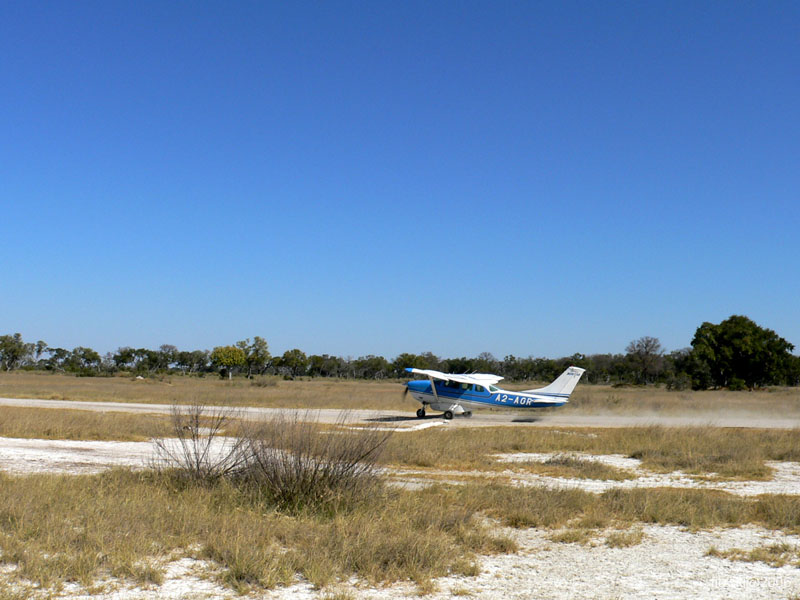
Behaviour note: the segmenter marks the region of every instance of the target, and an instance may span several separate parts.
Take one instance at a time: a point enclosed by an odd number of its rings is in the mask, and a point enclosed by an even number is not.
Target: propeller
[[[405,399],[409,391],[409,388],[407,382],[404,387],[404,389],[402,393],[402,399]]]

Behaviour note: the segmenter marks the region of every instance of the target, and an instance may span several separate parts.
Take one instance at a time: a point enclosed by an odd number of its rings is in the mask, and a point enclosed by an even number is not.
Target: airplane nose
[[[409,381],[407,385],[408,390],[412,392],[420,392],[423,390],[423,386],[427,385],[427,382],[421,381]]]

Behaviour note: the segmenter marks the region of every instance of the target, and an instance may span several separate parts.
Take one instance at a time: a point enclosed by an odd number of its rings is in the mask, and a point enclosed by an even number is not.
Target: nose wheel
[[[424,408],[419,408],[416,412],[416,416],[419,418],[424,418],[426,414],[426,412]]]

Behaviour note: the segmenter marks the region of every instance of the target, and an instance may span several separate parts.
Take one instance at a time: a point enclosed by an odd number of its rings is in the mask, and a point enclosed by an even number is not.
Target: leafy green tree
[[[705,322],[697,329],[692,342],[693,379],[701,380],[705,375],[714,387],[747,387],[751,389],[762,385],[790,383],[794,359],[791,354],[794,346],[779,336],[772,330],[761,327],[745,316],[734,315],[718,324]]]
[[[800,385],[800,356],[792,355],[789,360],[789,364],[787,370],[787,379],[786,381],[787,385],[797,386]]]
[[[254,371],[259,374],[263,374],[271,364],[272,358],[271,354],[269,350],[267,341],[263,338],[259,336],[255,336],[253,342],[250,346],[248,354],[248,363]]]
[[[381,379],[386,378],[390,370],[390,363],[382,356],[370,355],[356,359],[353,363],[353,367],[356,377],[367,379]]]
[[[58,348],[49,348],[45,351],[49,354],[49,357],[43,361],[46,370],[55,371],[64,371],[67,363],[71,355],[70,351],[63,348],[56,347]]]
[[[34,349],[34,344],[25,344],[20,333],[16,333],[13,335],[6,335],[0,336],[0,366],[7,371],[10,371],[17,368],[30,357]]]
[[[307,373],[312,376],[333,377],[341,377],[346,375],[348,371],[348,363],[342,358],[326,354],[322,355],[313,355],[308,357],[308,366]]]
[[[668,390],[672,390],[681,391],[689,388],[692,384],[692,379],[689,374],[692,369],[691,362],[691,348],[682,348],[684,349],[675,350],[664,356],[664,366],[663,379]]]
[[[499,364],[494,355],[489,352],[481,352],[473,362],[473,369],[480,373],[488,373],[493,374],[498,370]]]
[[[452,373],[469,373],[477,371],[474,367],[475,359],[463,357],[442,359],[439,364],[440,370]],[[417,367],[418,368],[428,368],[425,359],[420,356],[420,363],[425,366]]]
[[[33,348],[34,357],[34,361],[38,364],[43,354],[49,350],[47,343],[42,340],[38,340],[35,344]]]
[[[134,371],[140,373],[152,373],[158,370],[160,358],[159,353],[156,351],[144,348],[133,349],[134,361]]]
[[[512,355],[506,355],[500,364],[497,375],[498,373],[507,379],[519,381],[528,379],[526,367],[530,367],[530,362]]]
[[[133,368],[135,363],[136,357],[134,349],[129,347],[121,347],[112,355],[112,359],[117,369],[122,370],[128,370]]]
[[[175,363],[178,368],[185,373],[195,373],[204,371],[208,367],[209,359],[209,351],[199,350],[194,351],[180,351],[177,353]]]
[[[627,355],[627,359],[631,365],[634,375],[636,383],[643,384],[654,383],[663,367],[663,358],[664,350],[658,338],[648,336],[644,336],[636,340],[631,341],[626,348]]]
[[[66,370],[85,375],[93,374],[99,372],[102,364],[102,360],[100,354],[91,348],[79,346],[73,349],[69,357],[65,362],[65,366]]]
[[[162,371],[169,370],[170,366],[176,361],[179,350],[175,345],[164,344],[160,346],[156,356],[157,368]]]
[[[221,346],[213,348],[210,357],[212,364],[219,368],[222,376],[227,373],[229,381],[232,377],[233,370],[238,367],[242,367],[246,365],[246,356],[244,350],[236,346]]]
[[[304,352],[298,349],[292,349],[285,352],[279,360],[277,366],[286,370],[288,374],[294,377],[305,374],[308,366],[308,359]]]
[[[268,345],[265,339],[256,335],[251,344],[249,338],[236,343],[236,347],[240,348],[245,353],[248,378],[254,373],[263,374],[269,366],[272,358],[268,349]]]
[[[405,370],[407,368],[426,368],[424,359],[415,354],[407,353],[401,353],[396,357],[392,363],[392,367],[396,377],[403,377],[406,375]]]

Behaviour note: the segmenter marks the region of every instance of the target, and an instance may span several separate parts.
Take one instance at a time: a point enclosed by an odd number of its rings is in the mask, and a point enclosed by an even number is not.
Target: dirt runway
[[[431,414],[420,420],[410,412],[363,410],[352,410],[347,413],[348,421],[355,424],[376,423],[399,429],[415,430],[440,425],[451,427],[519,426],[528,427],[594,427],[598,428],[656,426],[676,427],[697,426],[709,426],[739,428],[788,429],[800,428],[800,415],[771,415],[760,413],[744,413],[701,412],[681,415],[652,413],[644,414],[581,414],[573,412],[539,414],[533,410],[525,413],[477,412],[470,418],[458,417],[446,422],[439,414]],[[121,412],[145,414],[170,414],[172,406],[164,404],[0,398],[0,406],[80,410],[103,412]],[[301,416],[308,414],[323,423],[335,423],[342,417],[343,411],[339,409],[322,409],[318,410],[248,407],[235,407],[236,411],[244,418],[267,418],[279,414],[297,414]]]

